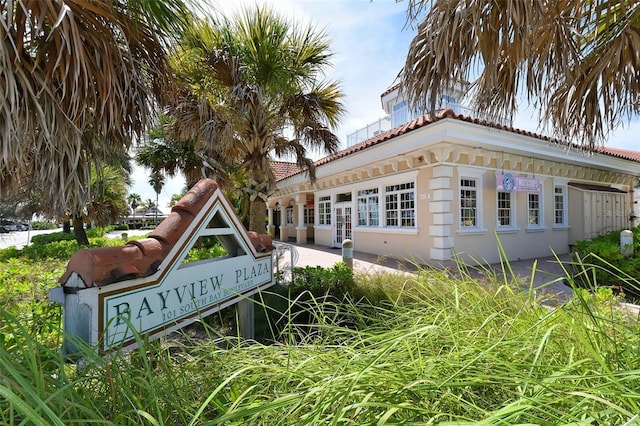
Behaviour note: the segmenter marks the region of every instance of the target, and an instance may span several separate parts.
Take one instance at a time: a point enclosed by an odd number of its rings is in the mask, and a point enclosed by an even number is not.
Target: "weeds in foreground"
[[[286,304],[280,327],[265,326],[279,342],[268,345],[246,342],[207,329],[208,339],[175,339],[149,343],[141,338],[138,350],[99,357],[89,348],[83,348],[84,360],[80,371],[65,363],[56,348],[43,344],[14,316],[4,313],[0,320],[0,422],[4,424],[186,424],[382,424],[386,423],[457,424],[625,424],[640,412],[640,396],[637,386],[640,339],[637,317],[617,308],[618,296],[604,290],[594,293],[576,291],[575,298],[554,309],[540,305],[531,289],[524,289],[501,274],[487,275],[482,284],[465,274],[455,277],[443,272],[423,271],[414,276],[400,275],[356,276],[354,283],[362,297],[327,298],[323,295],[307,295],[299,308],[307,316],[303,323]],[[284,299],[282,295],[265,293],[256,298],[257,309],[272,313],[264,318],[274,318],[270,297]],[[375,288],[376,304],[370,303],[366,288]]]

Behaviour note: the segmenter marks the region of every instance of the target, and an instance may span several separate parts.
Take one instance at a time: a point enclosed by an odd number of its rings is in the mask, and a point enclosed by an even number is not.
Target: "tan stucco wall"
[[[542,196],[543,226],[539,228],[533,228],[528,226],[528,197],[526,192],[512,192],[512,204],[515,200],[515,228],[507,230],[500,230],[497,225],[497,204],[496,171],[487,171],[482,174],[483,183],[482,187],[483,195],[482,203],[484,232],[476,234],[466,234],[458,229],[458,214],[460,208],[457,196],[454,205],[454,211],[456,215],[456,230],[454,240],[454,251],[465,260],[476,259],[493,263],[500,260],[499,243],[510,260],[527,259],[565,253],[569,252],[568,237],[568,231],[566,227],[554,228],[554,183],[552,178],[548,176],[537,176],[542,182]],[[455,183],[459,181],[458,175]]]
[[[332,231],[330,227],[319,227],[317,225],[314,229],[314,234],[315,244],[329,247],[332,246]]]
[[[386,232],[387,233],[361,231],[355,230],[354,235],[354,249],[357,250],[379,255],[405,259],[406,258],[411,259],[415,258],[424,259],[429,247],[425,245],[421,245],[421,240],[418,235],[413,234]]]
[[[628,191],[640,173],[640,167],[635,162],[598,155],[588,156],[568,151],[564,148],[526,135],[486,128],[480,125],[444,120],[432,126],[412,132],[321,165],[317,170],[317,180],[312,184],[297,176],[284,181],[274,197],[284,203],[304,192],[315,197],[316,224],[318,220],[318,196],[332,196],[332,211],[336,206],[337,194],[352,193],[351,206],[353,214],[353,238],[356,251],[407,258],[423,259],[433,263],[451,259],[456,253],[493,263],[499,260],[497,237],[502,244],[509,259],[516,260],[566,253],[569,249],[569,234],[581,225],[575,216],[584,214],[583,208],[574,202],[567,183],[572,182],[605,185]],[[377,187],[382,191],[385,185],[401,184],[407,182],[415,182],[416,229],[385,228],[381,214],[381,227],[361,228],[357,226],[357,191]],[[540,179],[543,183],[542,196],[543,226],[533,229],[528,226],[527,194],[523,192],[513,193],[515,224],[508,232],[497,227],[497,201],[496,174],[506,172],[516,176]],[[481,178],[482,222],[478,230],[460,229],[459,183],[461,175]],[[567,221],[559,227],[554,224],[554,185],[565,187]],[[313,228],[315,245],[333,246],[334,231],[332,227],[317,226]],[[385,194],[380,192],[379,209],[385,209]]]
[[[596,191],[587,191],[570,187],[569,191],[571,204],[574,208],[571,213],[571,218],[573,226],[569,235],[569,243],[572,244],[579,240],[590,239],[598,235],[612,231],[624,229],[630,226],[629,215],[633,209],[632,199],[633,195],[629,193],[625,194]]]

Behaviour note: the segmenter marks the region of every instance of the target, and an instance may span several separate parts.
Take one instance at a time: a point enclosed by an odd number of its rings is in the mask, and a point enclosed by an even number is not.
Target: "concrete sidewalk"
[[[552,256],[536,259],[512,261],[505,268],[508,280],[511,274],[521,279],[523,285],[527,287],[531,285],[539,291],[548,294],[548,298],[563,301],[572,296],[572,288],[564,284],[565,272],[562,266],[563,262],[568,269],[569,254],[557,256]],[[381,256],[355,251],[353,257],[354,270],[361,273],[371,274],[388,273],[411,273],[423,267],[410,260],[404,260]],[[298,254],[296,266],[313,266],[332,267],[335,263],[343,261],[342,250],[338,248],[331,248],[310,244],[301,245],[291,244],[296,250]],[[469,273],[480,280],[492,271],[501,278],[503,274],[503,267],[499,264],[492,264],[488,265],[469,265]],[[434,265],[436,269],[445,265]],[[451,263],[447,266],[451,267]]]

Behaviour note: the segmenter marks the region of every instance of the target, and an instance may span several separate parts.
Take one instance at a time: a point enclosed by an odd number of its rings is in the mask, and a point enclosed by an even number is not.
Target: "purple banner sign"
[[[514,176],[508,173],[496,175],[497,181],[497,191],[504,192],[517,192],[540,193],[541,189],[541,181],[538,179],[519,176]]]

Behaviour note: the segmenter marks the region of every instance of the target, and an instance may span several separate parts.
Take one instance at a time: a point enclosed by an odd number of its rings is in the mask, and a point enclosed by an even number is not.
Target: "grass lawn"
[[[84,346],[81,368],[66,362],[60,354],[60,307],[47,302],[46,295],[62,273],[72,244],[59,240],[30,250],[0,250],[0,424],[212,425],[217,424],[297,425],[336,424],[509,424],[634,424],[640,412],[640,336],[637,315],[618,308],[618,297],[605,287],[593,292],[575,288],[575,298],[554,309],[541,305],[535,294],[498,274],[480,282],[465,274],[455,278],[440,271],[422,271],[415,275],[355,275],[350,282],[340,267],[312,273],[322,283],[300,280],[289,288],[279,287],[257,297],[262,343],[242,341],[227,325],[234,322],[232,309],[165,339],[148,343],[141,336],[139,349],[102,357]],[[96,245],[109,243],[92,239]]]

